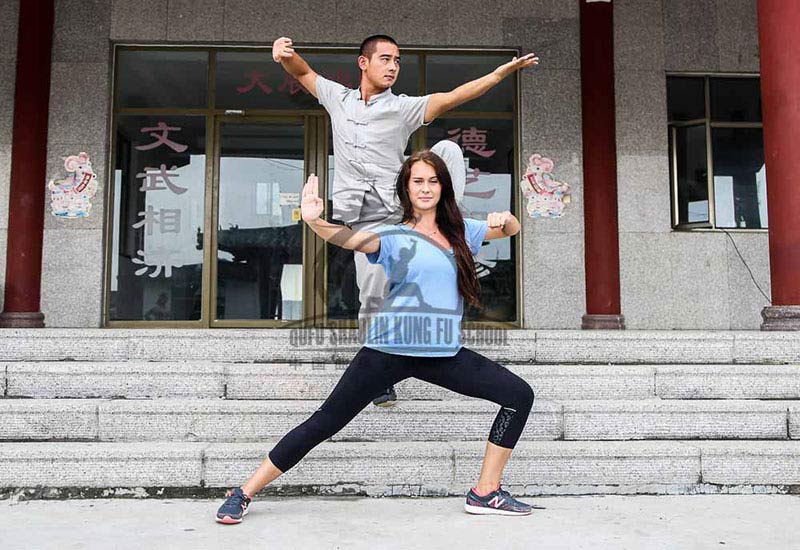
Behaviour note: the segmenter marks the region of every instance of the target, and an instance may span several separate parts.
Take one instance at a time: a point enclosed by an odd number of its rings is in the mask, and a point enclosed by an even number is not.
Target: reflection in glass
[[[329,319],[336,320],[357,319],[360,306],[359,291],[356,280],[354,252],[337,246],[326,245],[327,254],[327,279],[326,283],[327,295],[327,315]],[[328,159],[328,185],[327,212],[333,212],[332,185],[334,174],[334,158],[331,154]],[[328,216],[328,221],[336,223]],[[332,143],[328,143],[332,152]]]
[[[249,52],[233,51],[224,51],[216,53],[216,64],[215,101],[217,108],[232,109],[313,108],[317,102],[297,81],[289,76],[280,64],[275,63],[268,51]]]
[[[514,204],[515,187],[512,182],[514,159],[514,133],[512,120],[484,119],[439,119],[428,127],[427,147],[431,147],[438,141],[449,139],[461,145],[465,158],[466,182],[462,210],[466,217],[485,220],[488,213],[509,210],[516,215]],[[512,238],[486,241],[475,260],[483,295],[482,299],[483,311],[470,307],[465,313],[465,320],[516,321],[516,250]]]
[[[354,257],[353,251],[334,246],[327,245],[328,268],[327,287],[328,318],[334,320],[357,319],[360,306],[359,291],[356,280]]]
[[[121,116],[117,117],[116,162],[114,174],[114,205],[109,320],[197,320],[201,314],[202,251],[197,248],[197,234],[202,231],[204,219],[205,169],[205,117],[163,115],[159,116]]]
[[[709,222],[708,194],[706,134],[706,129],[705,125],[687,127],[675,128],[677,149],[676,153],[678,198],[678,224]]]
[[[761,107],[760,82],[759,78],[710,78],[711,114],[712,121],[739,122],[761,122],[762,118]]]
[[[187,51],[166,49],[157,51],[149,50],[120,50],[118,54],[118,98],[117,107],[150,107],[205,108],[207,104],[208,53],[200,51]]]
[[[304,170],[304,132],[302,124],[241,122],[219,125],[218,223],[213,235],[204,234],[206,175],[206,116],[179,115],[120,115],[116,116],[113,220],[110,239],[111,250],[109,320],[184,321],[201,319],[203,248],[215,244],[217,286],[205,294],[217,299],[208,316],[212,319],[301,319],[303,310],[302,227],[297,211]],[[115,109],[146,108],[148,113],[171,109],[204,109],[209,106],[209,62],[214,59],[214,107],[220,109],[312,109],[320,113],[319,103],[271,59],[268,48],[241,50],[223,49],[209,52],[165,48],[161,50],[118,49]],[[459,108],[463,110],[482,110],[506,119],[499,120],[445,119],[421,131],[429,136],[429,145],[443,138],[458,142],[467,154],[467,186],[464,207],[467,214],[481,219],[490,209],[503,210],[513,207],[513,120],[516,79],[507,79],[484,96]],[[486,56],[427,54],[427,91],[422,91],[421,55],[402,52],[401,75],[392,92],[411,95],[447,91],[493,70],[512,56],[489,52]],[[482,319],[514,320],[516,295],[515,253],[508,240],[483,247],[480,274],[490,308]],[[359,307],[352,252],[328,246],[328,317],[355,320]],[[346,53],[318,53],[303,55],[318,73],[353,89],[360,83],[356,52]],[[477,318],[476,313],[467,311],[467,318]]]
[[[428,55],[426,59],[426,79],[427,93],[447,92],[469,81],[486,75],[494,70],[500,65],[512,60],[512,56],[507,55],[484,55],[480,56],[460,55]],[[513,112],[515,77],[509,77],[480,97],[460,106],[455,110],[472,111],[498,111]]]
[[[687,121],[701,119],[705,118],[705,79],[701,77],[667,77],[667,84],[668,108],[668,117],[670,121]]]
[[[718,227],[729,228],[767,228],[766,185],[762,131],[760,128],[714,128],[712,132],[712,149],[714,161],[715,205],[716,223]]]
[[[219,185],[219,211],[217,241],[217,319],[257,319],[286,320],[302,318],[302,221],[300,217],[300,196],[304,174],[304,135],[302,123],[231,123],[222,125]]]
[[[353,251],[336,246],[327,245],[327,254],[328,269],[327,276],[327,314],[329,319],[338,320],[357,319],[360,307],[359,292],[357,284]],[[332,193],[332,185],[334,174],[334,158],[331,154],[328,159],[328,187],[327,212],[333,212]],[[412,134],[404,153],[406,157],[411,155],[411,144],[415,139],[415,134]],[[329,151],[333,151],[333,141],[329,136]],[[333,223],[338,223],[334,220],[328,219]]]

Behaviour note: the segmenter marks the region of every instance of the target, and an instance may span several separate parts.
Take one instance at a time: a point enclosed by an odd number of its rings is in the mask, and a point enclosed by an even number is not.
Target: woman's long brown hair
[[[433,167],[441,186],[441,194],[436,210],[436,222],[441,233],[452,245],[456,262],[458,290],[468,305],[478,306],[480,302],[480,289],[472,253],[466,241],[464,220],[456,202],[451,178],[445,163],[439,156],[429,150],[423,150],[413,154],[403,163],[396,182],[396,192],[403,209],[403,216],[401,223],[414,220],[413,206],[409,197],[408,190],[412,166],[417,162],[424,162]]]

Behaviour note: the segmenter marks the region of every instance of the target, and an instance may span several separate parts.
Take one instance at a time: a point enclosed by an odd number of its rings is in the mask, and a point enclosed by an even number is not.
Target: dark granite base
[[[625,328],[624,315],[593,315],[587,314],[582,317],[582,324],[581,328],[585,330],[624,330]]]
[[[763,309],[761,313],[764,320],[761,326],[761,331],[800,331],[800,306],[795,305],[789,306],[768,306]]]

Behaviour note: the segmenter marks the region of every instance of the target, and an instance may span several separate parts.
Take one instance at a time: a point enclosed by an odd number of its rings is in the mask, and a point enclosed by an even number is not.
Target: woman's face
[[[414,210],[421,213],[430,210],[435,210],[440,199],[442,186],[438,178],[434,167],[423,161],[418,161],[411,166],[411,171],[408,186],[408,194]]]

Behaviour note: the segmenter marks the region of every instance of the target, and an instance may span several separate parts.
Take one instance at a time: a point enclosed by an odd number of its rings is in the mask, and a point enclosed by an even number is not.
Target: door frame
[[[292,328],[312,326],[319,306],[316,301],[321,295],[317,288],[317,271],[316,258],[320,240],[305,223],[302,227],[302,254],[303,266],[302,315],[300,320],[248,319],[216,319],[218,291],[218,264],[217,257],[220,184],[221,134],[223,124],[259,124],[301,123],[304,136],[304,180],[312,173],[320,174],[320,157],[324,157],[325,151],[320,151],[319,127],[326,122],[324,117],[317,115],[237,115],[225,114],[213,116],[213,148],[210,179],[210,192],[207,196],[210,209],[205,218],[205,230],[208,238],[204,240],[204,262],[207,267],[208,277],[207,292],[204,293],[204,303],[207,313],[206,320],[208,328]]]

